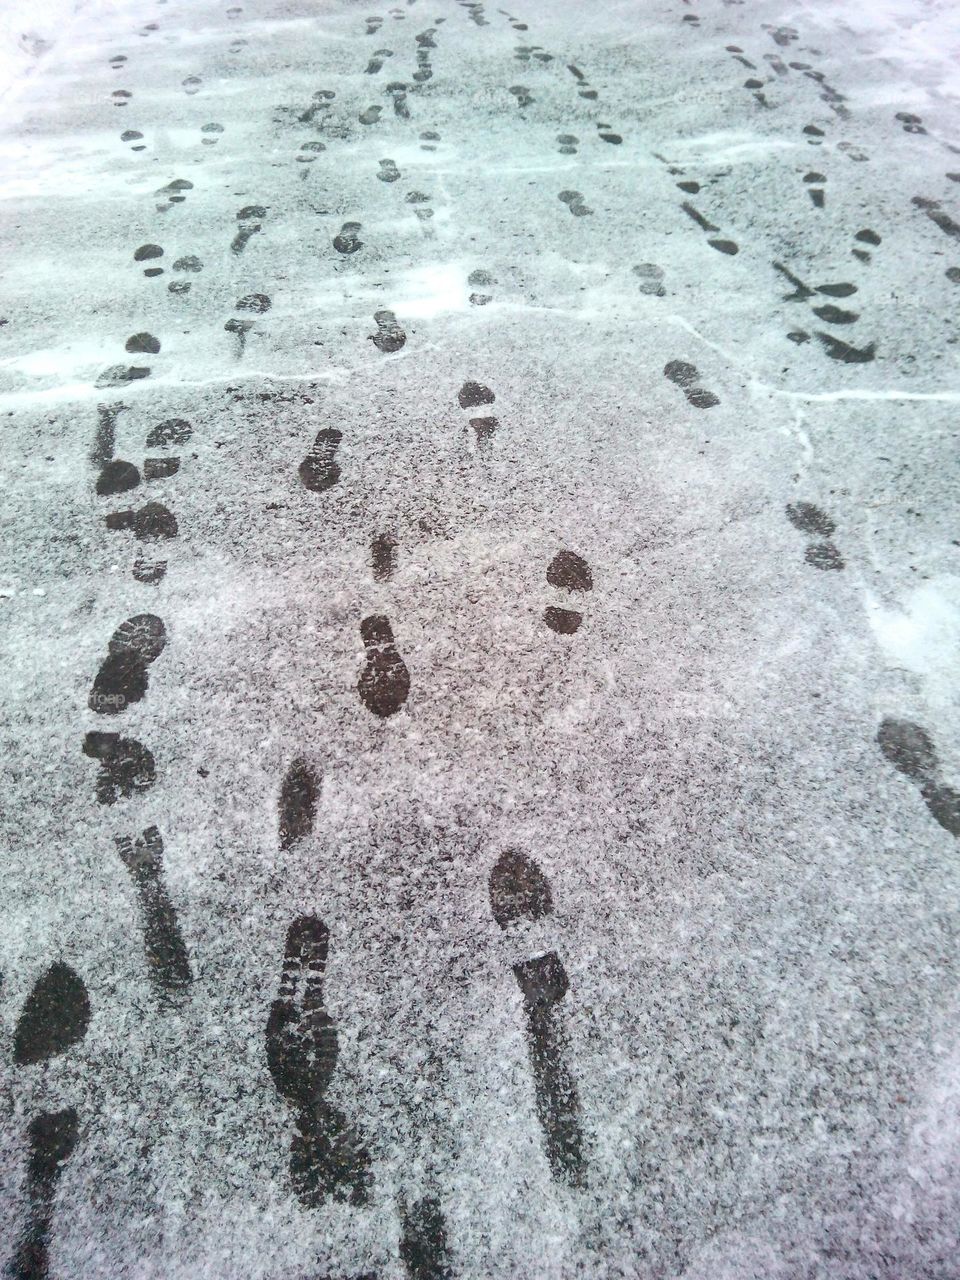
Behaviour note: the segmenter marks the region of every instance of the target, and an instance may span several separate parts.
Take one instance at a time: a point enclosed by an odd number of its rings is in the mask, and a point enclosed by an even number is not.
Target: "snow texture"
[[[4,9],[0,331],[3,508],[2,799],[0,806],[0,1266],[35,1280],[303,1280],[445,1276],[497,1280],[955,1280],[960,1274],[960,619],[957,320],[960,279],[960,10],[945,1],[755,0],[516,0],[403,0],[375,11],[344,0],[119,0]]]

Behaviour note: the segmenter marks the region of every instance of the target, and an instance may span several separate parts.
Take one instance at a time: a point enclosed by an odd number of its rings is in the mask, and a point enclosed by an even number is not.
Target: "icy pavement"
[[[5,66],[31,60],[0,103],[3,202],[0,319],[4,571],[0,1048],[0,1267],[49,1280],[482,1280],[953,1280],[960,1275],[960,626],[957,317],[960,294],[960,14],[940,4],[733,3],[412,0],[375,11],[346,0],[149,0],[88,6],[59,33],[15,35]]]

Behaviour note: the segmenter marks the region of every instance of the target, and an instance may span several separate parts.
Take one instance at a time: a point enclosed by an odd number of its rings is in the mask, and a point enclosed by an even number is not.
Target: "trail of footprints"
[[[827,81],[825,73],[809,63],[797,60],[786,62],[777,54],[767,53],[762,57],[773,72],[774,76],[765,75],[762,79],[754,75],[744,81],[743,85],[762,109],[769,109],[774,105],[768,100],[765,92],[768,86],[780,79],[790,78],[790,71],[799,72],[805,78],[815,82],[819,91],[818,96],[840,119],[849,119],[850,112],[846,105],[846,97]],[[798,37],[793,28],[773,28],[768,24],[763,25],[777,45],[785,49]],[[752,71],[758,71],[757,64],[748,57],[740,45],[726,45],[726,50],[737,61]],[[792,38],[785,42],[779,38],[782,33],[789,30]]]
[[[376,1176],[371,1140],[325,1099],[337,1069],[338,1032],[325,1006],[324,985],[331,936],[326,923],[314,914],[296,917],[287,930],[277,996],[270,1006],[265,1025],[265,1057],[275,1087],[292,1111],[293,1125],[289,1161],[290,1184],[303,1206],[314,1208],[333,1200],[361,1206],[369,1201]],[[505,958],[521,996],[534,1103],[549,1173],[557,1183],[576,1189],[587,1184],[588,1162],[577,1083],[569,1062],[569,1035],[563,1004],[571,983],[555,945],[544,951],[540,941],[553,913],[553,891],[538,865],[519,850],[506,850],[492,868],[488,882],[489,909],[508,946]],[[410,1205],[400,1198],[401,1258],[411,1276],[448,1274],[452,1261],[440,1197],[427,1195]],[[322,782],[320,775],[303,757],[292,760],[281,786],[278,806],[280,847],[288,853],[312,837]]]
[[[737,242],[717,234],[721,229],[713,223],[688,200],[683,200],[680,205],[681,211],[707,234],[707,244],[719,252],[729,256],[735,255],[740,251]],[[702,185],[699,181],[687,177],[684,167],[673,164],[663,155],[655,154],[655,158],[667,166],[670,175],[679,179],[675,184],[685,195],[695,195],[701,193]],[[711,181],[717,181],[726,171],[714,175]]]
[[[126,407],[122,403],[103,404],[98,407],[98,428],[91,460],[99,470],[96,484],[97,497],[114,497],[138,488],[142,484],[168,480],[179,472],[182,457],[165,451],[186,444],[192,435],[191,423],[183,419],[168,419],[158,424],[146,436],[146,448],[161,451],[144,459],[141,467],[115,456],[117,420]],[[148,501],[138,509],[129,508],[107,514],[105,520],[106,528],[115,531],[131,531],[139,542],[152,550],[159,550],[159,545],[177,537],[179,532],[176,518],[166,505],[156,501]],[[146,559],[141,554],[133,566],[133,576],[139,583],[157,584],[167,572],[167,560]]]
[[[770,107],[764,91],[773,82],[798,72],[818,85],[820,99],[841,119],[850,118],[845,96],[827,81],[824,74],[809,63],[798,61],[785,62],[778,54],[768,53],[763,56],[772,73],[762,80],[753,77],[744,82],[762,108]],[[860,347],[824,330],[814,330],[816,337],[829,358],[847,364],[869,363],[876,357],[876,344],[872,342]],[[809,301],[818,292],[837,297],[848,296],[858,290],[854,284],[823,285],[812,288],[804,283],[783,263],[775,262],[773,267],[794,284],[794,292],[784,298],[789,301]],[[720,229],[688,200],[681,205],[684,212],[707,233],[710,246],[731,255],[739,251],[734,241],[715,235]],[[803,171],[803,184],[814,210],[826,209],[827,175],[818,168]],[[831,303],[823,303],[812,307],[814,314],[822,323],[830,325],[850,325],[860,318],[858,313]],[[870,227],[856,232],[851,253],[860,263],[870,263],[873,249],[881,244],[881,237]],[[774,42],[783,47],[795,42],[799,35],[794,29],[763,24]],[[826,131],[812,123],[804,126],[803,133],[809,145],[822,147]],[[836,149],[854,161],[865,161],[868,157],[853,143],[840,141]],[[755,72],[758,64],[746,56],[741,46],[730,44],[726,48],[734,59]],[[811,334],[801,328],[788,332],[787,337],[797,345],[809,342]],[[695,195],[700,189],[700,183],[685,180],[676,184],[684,191]],[[671,173],[682,174],[682,169],[672,165]]]
[[[291,1113],[290,1182],[301,1203],[312,1208],[331,1199],[361,1206],[369,1201],[376,1172],[372,1144],[326,1097],[338,1064],[337,1030],[324,1004],[324,980],[331,936],[320,917],[308,913],[291,922],[284,942],[278,990],[265,1022],[264,1049],[268,1072]],[[572,1188],[585,1186],[589,1167],[577,1084],[569,1064],[569,1038],[564,1010],[570,982],[557,950],[533,945],[552,915],[552,889],[534,861],[512,849],[501,856],[489,877],[489,909],[504,938],[521,956],[508,962],[521,999],[536,1114],[551,1177]],[[140,833],[113,837],[117,856],[129,878],[141,930],[146,972],[161,1009],[174,1008],[190,995],[191,961],[165,881],[163,840],[156,825]],[[16,1246],[14,1275],[44,1276],[57,1183],[80,1138],[79,1117],[72,1107],[35,1116],[28,1127],[27,1212]],[[89,995],[76,972],[59,961],[38,979],[24,1005],[14,1036],[14,1062],[19,1068],[46,1063],[82,1041],[90,1019]],[[120,624],[110,637],[89,693],[89,712],[113,720],[147,696],[153,668],[167,647],[166,627],[157,615],[140,612]],[[178,473],[181,457],[164,451],[187,444],[193,428],[184,419],[168,419],[147,433],[146,448],[161,451],[138,466],[115,456],[116,424],[124,404],[100,404],[95,452],[97,498],[113,497]],[[943,782],[934,742],[917,724],[886,718],[876,736],[882,756],[917,787],[932,817],[953,836],[960,834],[960,793]],[[363,655],[356,690],[360,704],[378,720],[389,721],[408,701],[412,682],[388,617],[372,613],[359,623]],[[102,807],[134,802],[157,780],[157,763],[147,746],[118,732],[92,728],[84,737],[82,752],[98,766],[93,791]],[[397,1205],[401,1223],[400,1256],[410,1276],[450,1276],[452,1261],[440,1196],[429,1195]],[[574,635],[584,623],[580,605],[593,589],[592,569],[578,553],[561,549],[546,568],[546,580],[556,602],[544,607],[544,625],[560,636]],[[314,832],[321,780],[307,760],[297,758],[283,780],[279,803],[280,849],[291,852]],[[832,518],[808,501],[786,506],[789,523],[809,538],[804,560],[815,569],[843,569]],[[128,532],[150,547],[178,537],[176,517],[160,502],[106,514],[107,530]],[[339,429],[322,428],[299,468],[300,481],[312,493],[323,494],[341,481]],[[809,303],[816,318],[832,326],[855,323],[858,314],[819,298],[842,299],[856,293],[856,285],[807,285],[781,262],[773,266],[793,286],[788,300]],[[390,80],[384,90],[398,119],[410,119],[408,96],[429,82],[439,20],[415,37],[417,67],[409,83]],[[698,410],[719,404],[692,364],[672,359],[663,373]],[[235,303],[238,315],[225,322],[240,358],[255,320],[272,306],[267,294],[248,294]],[[821,99],[841,118],[847,114],[843,98],[815,67],[764,55],[775,80],[797,70],[818,84]],[[230,251],[241,256],[267,222],[268,208],[250,204],[240,209]],[[395,354],[408,339],[394,312],[380,309],[370,339],[382,354]],[[397,539],[385,530],[370,542],[373,579],[387,583],[396,571]],[[710,247],[732,256],[739,248],[687,199],[680,209],[706,233]],[[914,203],[944,234],[960,240],[960,227],[936,200],[916,196]],[[861,350],[818,331],[828,355],[851,364],[873,359],[874,343]],[[480,382],[464,382],[457,399],[464,412],[494,404],[496,395]],[[148,242],[133,253],[148,279],[164,275],[164,248]],[[333,239],[334,250],[345,258],[362,250],[360,222],[347,221]],[[305,125],[330,118],[334,92],[320,89],[297,119]],[[642,293],[663,297],[663,270],[650,262],[632,268]],[[193,184],[177,178],[158,190],[160,214],[184,202]],[[496,280],[479,267],[469,275],[471,305],[486,306]],[[468,417],[480,452],[490,447],[500,422],[490,414]],[[802,177],[814,209],[826,209],[827,176],[813,168]],[[866,265],[881,239],[867,227],[856,233],[851,254]],[[143,585],[161,581],[168,562],[138,558],[133,575]],[[117,385],[149,375],[149,368],[116,366],[97,385]],[[303,141],[296,156],[304,179],[326,144]],[[537,45],[520,45],[514,55],[522,64],[548,64],[554,57]],[[161,345],[151,334],[135,334],[126,343],[130,354],[158,354]],[[575,218],[592,213],[580,191],[565,190],[558,196]],[[433,216],[428,196],[414,190],[405,197],[422,225]],[[194,276],[204,268],[198,257],[186,253],[172,263],[177,277]],[[380,47],[368,58],[365,75],[380,76],[395,50]],[[567,66],[582,99],[594,103],[599,96],[573,62]],[[684,195],[697,195],[702,187],[676,166],[669,167]],[[582,141],[573,133],[557,134],[559,154],[576,156]],[[393,159],[381,159],[377,178],[390,185],[402,177]],[[213,121],[200,127],[202,145],[215,146],[225,130]],[[377,103],[360,112],[359,124],[374,130],[384,110]],[[487,25],[483,4],[458,0],[477,27]],[[784,48],[798,39],[792,28],[766,28],[776,44]],[[142,132],[131,129],[120,135],[134,153],[148,149]],[[529,88],[517,85],[508,89],[521,111],[535,101]],[[596,123],[598,139],[617,146],[623,139],[610,124]],[[920,117],[897,113],[905,132],[924,134]],[[770,79],[745,81],[762,108]],[[422,150],[436,151],[440,134],[428,129],[418,135]],[[181,87],[191,97],[203,88],[200,76],[187,76]],[[167,285],[172,294],[188,294],[192,280],[178,278]],[[810,145],[821,145],[824,131],[810,124],[804,131]],[[117,89],[112,102],[126,108],[133,94]],[[837,144],[854,160],[866,159],[851,143]],[[367,18],[366,34],[376,35],[384,19]],[[738,45],[727,48],[740,62],[755,70]],[[500,9],[517,32],[528,27]],[[126,55],[115,55],[110,66],[123,69]],[[694,29],[700,19],[688,13],[683,22]]]

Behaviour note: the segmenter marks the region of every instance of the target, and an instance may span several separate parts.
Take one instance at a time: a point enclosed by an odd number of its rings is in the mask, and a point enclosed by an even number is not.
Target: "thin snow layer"
[[[100,15],[115,9],[121,0],[4,0],[0,15],[0,98],[14,90],[34,71],[41,60],[49,55],[57,45],[65,41],[69,44],[73,20],[83,11]]]
[[[956,10],[946,3],[718,3],[410,3],[378,9],[290,0],[154,0],[90,9],[4,104],[0,350],[3,510],[3,841],[0,862],[0,1265],[48,1237],[48,1276],[79,1280],[317,1280],[323,1276],[762,1280],[953,1280],[960,1272],[958,723],[957,322],[960,257]],[[80,976],[90,1015],[49,1005],[57,964]],[[317,1155],[324,1124],[343,1160]]]

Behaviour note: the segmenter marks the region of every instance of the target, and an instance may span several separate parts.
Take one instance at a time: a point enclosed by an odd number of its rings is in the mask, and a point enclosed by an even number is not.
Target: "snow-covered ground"
[[[522,6],[419,0],[374,9],[341,0],[92,0],[89,5],[9,6],[0,21],[0,412],[3,416],[3,773],[0,830],[0,1240],[14,1275],[83,1280],[318,1280],[322,1277],[702,1280],[955,1280],[960,1274],[960,624],[957,307],[960,296],[960,10],[937,3],[523,0]]]

